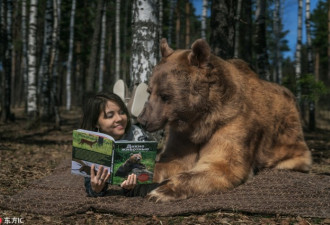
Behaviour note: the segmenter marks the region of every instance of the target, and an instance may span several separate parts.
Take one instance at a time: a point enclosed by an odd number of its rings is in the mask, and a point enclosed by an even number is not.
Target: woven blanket
[[[174,202],[160,203],[151,202],[144,198],[140,197],[126,197],[115,194],[119,187],[113,186],[110,187],[109,195],[97,198],[86,197],[83,182],[83,177],[70,174],[70,161],[66,161],[59,165],[51,175],[33,183],[25,190],[12,196],[6,196],[0,195],[0,208],[16,211],[47,215],[67,216],[92,210],[99,212],[148,216],[152,215],[161,216],[169,216],[199,213],[203,213],[220,210],[227,211],[267,214],[292,215],[296,216],[326,218],[330,218],[330,176],[322,175],[298,173],[299,172],[272,170],[265,170],[238,187],[230,191],[224,193],[200,196]]]

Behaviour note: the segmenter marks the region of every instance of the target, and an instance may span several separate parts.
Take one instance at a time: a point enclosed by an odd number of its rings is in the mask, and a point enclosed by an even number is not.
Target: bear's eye
[[[169,97],[170,98],[168,95],[162,94],[161,93],[160,97],[163,102],[165,102],[169,101]]]

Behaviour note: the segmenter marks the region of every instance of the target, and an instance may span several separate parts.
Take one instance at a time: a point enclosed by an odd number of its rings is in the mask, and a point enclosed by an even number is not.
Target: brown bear
[[[147,168],[141,163],[142,157],[141,153],[139,153],[135,154],[131,153],[129,158],[119,167],[115,174],[115,176],[123,177],[127,177],[132,171],[134,169],[143,169]]]
[[[150,95],[138,120],[150,132],[165,128],[167,132],[166,140],[163,148],[158,154],[154,174],[154,182],[164,182],[161,186],[151,192],[148,197],[157,201],[168,201],[187,198],[193,196],[225,191],[233,188],[243,183],[255,172],[265,168],[288,169],[307,172],[311,165],[311,154],[304,140],[303,132],[295,98],[291,92],[282,86],[259,79],[246,63],[240,60],[230,60],[226,61],[212,54],[209,45],[202,39],[196,40],[193,44],[191,50],[172,50],[164,38],[161,42],[162,59],[155,67],[149,82],[148,90]]]

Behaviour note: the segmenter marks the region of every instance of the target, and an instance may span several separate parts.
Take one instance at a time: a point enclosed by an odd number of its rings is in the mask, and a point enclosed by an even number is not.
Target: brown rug
[[[299,172],[271,170],[261,172],[244,184],[231,191],[225,193],[191,198],[189,199],[166,203],[154,203],[140,197],[131,198],[115,195],[117,187],[112,187],[112,195],[99,198],[94,198],[86,197],[83,185],[83,177],[70,175],[70,161],[65,161],[49,176],[33,183],[25,190],[13,196],[6,196],[0,195],[0,208],[9,210],[39,214],[60,216],[86,212],[91,209],[100,212],[123,214],[140,215],[172,216],[177,215],[209,212],[218,210],[240,212],[267,214],[293,215],[296,216],[309,217],[330,218],[330,176],[298,173]]]

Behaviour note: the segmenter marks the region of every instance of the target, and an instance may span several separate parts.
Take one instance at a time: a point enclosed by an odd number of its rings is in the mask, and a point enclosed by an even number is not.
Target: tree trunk
[[[25,96],[27,96],[27,90],[28,84],[27,86],[28,80],[28,66],[27,47],[27,26],[26,28],[27,21],[26,4],[26,0],[22,0],[22,26],[22,60],[21,73],[23,77],[23,91],[20,93],[23,93],[22,99],[25,99]],[[25,114],[27,111],[27,104],[25,104]]]
[[[189,0],[186,0],[185,8],[186,24],[185,41],[185,48],[189,48],[190,46],[190,4]]]
[[[253,5],[252,0],[245,0],[241,3],[243,3],[242,8],[243,9],[241,14],[242,16],[242,20],[245,22],[240,24],[240,33],[245,34],[243,35],[239,35],[241,36],[240,41],[240,46],[245,46],[240,48],[239,52],[240,58],[244,59],[247,62],[251,64],[256,64],[254,63],[253,62],[253,56],[254,52],[253,47],[254,49],[253,43],[254,29],[254,25],[252,22],[252,17],[255,17],[252,15],[252,11]]]
[[[116,0],[116,51],[115,68],[115,78],[114,82],[115,82],[120,79],[120,0]]]
[[[53,69],[50,65],[51,80],[52,78],[51,85],[51,93],[55,96],[53,96],[55,101],[52,103],[56,104],[54,106],[54,108],[58,108],[58,101],[59,97],[58,86],[57,84],[59,79],[58,78],[58,68],[59,62],[58,64],[59,56],[59,49],[58,51],[60,33],[61,9],[61,0],[56,0],[58,1],[53,1],[53,5],[57,5],[54,8],[54,16],[53,33],[52,37],[53,37],[53,41],[52,51],[51,55],[56,55],[54,56]],[[59,119],[59,116],[55,115],[57,119],[57,116]],[[55,8],[57,8],[57,11],[55,11]],[[55,12],[56,14],[58,16],[55,16]]]
[[[59,28],[61,2],[60,0],[54,0],[53,3],[53,22],[52,43],[52,47],[50,57],[49,74],[51,74],[49,84],[50,82],[50,95],[51,109],[51,113],[50,117],[53,119],[54,116],[55,118],[55,126],[58,130],[60,127],[60,121],[61,123],[57,94],[57,70],[56,70],[58,63],[58,50],[59,34],[60,28]]]
[[[328,71],[327,69],[328,73],[328,81],[330,84],[330,0],[328,0],[328,50],[327,48],[328,52],[328,69],[327,67]]]
[[[157,0],[141,1],[136,0],[133,2],[132,35],[133,33],[132,42],[131,72],[131,80],[133,81],[133,85],[137,85],[143,82],[147,82],[151,74],[152,70],[156,63],[156,58],[159,47],[157,31],[158,33],[157,14]]]
[[[180,43],[181,39],[180,41],[181,24],[181,20],[180,16],[181,18],[180,7],[180,0],[177,0],[176,11],[176,17],[177,15],[176,20],[176,47],[178,50],[181,46]]]
[[[12,53],[13,49],[12,36],[12,26],[13,8],[13,4],[12,0],[7,0],[5,4],[6,8],[5,12],[3,12],[6,16],[6,24],[5,43],[5,49],[4,70],[4,106],[2,110],[1,121],[3,121],[14,120],[13,115],[12,117],[10,109],[11,103],[11,86],[12,64]]]
[[[269,80],[270,80],[269,66],[267,50],[266,28],[266,4],[267,0],[257,0],[256,17],[256,44],[257,66],[257,71],[259,75],[262,79]]]
[[[159,26],[158,30],[159,29],[158,33],[159,41],[160,43],[160,41],[163,37],[163,31],[162,33],[163,25],[163,0],[159,0],[159,19],[158,28]],[[158,54],[157,59],[158,61],[161,55],[160,48],[159,50],[159,53]]]
[[[235,15],[235,11],[237,4],[237,0],[212,0],[211,13],[211,18],[210,27],[212,31],[211,33],[210,42],[211,47],[214,53],[224,59],[232,58],[234,54],[234,29],[235,21],[234,19]]]
[[[27,110],[28,116],[33,120],[37,119],[38,115],[37,96],[37,92],[36,94],[37,89],[36,76],[37,78],[36,57],[36,45],[37,41],[36,37],[37,25],[37,16],[38,0],[31,0],[30,3],[30,10],[29,25],[28,48],[28,85],[27,106],[28,104]]]
[[[306,28],[307,46],[308,66],[308,74],[312,75],[313,74],[313,68],[312,49],[311,29],[310,24],[310,0],[306,0]],[[314,129],[315,131],[315,104],[314,100],[311,100],[309,103],[309,129],[313,131]]]
[[[202,39],[206,39],[206,24],[207,12],[208,4],[208,0],[203,0],[202,11],[201,26],[201,37]]]
[[[240,22],[241,12],[242,0],[238,0],[238,2],[235,20],[235,35],[234,52],[234,57],[237,58],[239,57],[239,45],[240,29]]]
[[[50,57],[49,70],[49,74],[55,73],[54,72],[54,68],[56,64],[55,65],[57,58],[56,60],[58,49],[57,51],[59,36],[59,26],[61,2],[60,0],[54,0],[53,3],[53,16],[54,20],[53,24],[52,43],[52,47]],[[58,105],[58,101],[56,95],[56,89],[52,87],[53,83],[54,85],[56,81],[57,80],[53,81],[53,76],[52,78],[49,83],[50,83],[50,98],[51,106],[52,112],[51,110],[51,115],[48,117],[53,119],[54,115],[55,117],[55,127],[60,130],[60,125],[61,121],[59,108]]]
[[[281,43],[280,31],[281,27],[280,12],[280,0],[275,0],[275,7],[273,19],[273,28],[275,40],[275,50],[274,69],[273,80],[280,84],[282,83],[282,79],[281,68],[282,67],[281,58],[280,48],[281,46],[280,41]]]
[[[128,46],[127,42],[128,30],[130,26],[130,24],[128,24],[129,19],[130,15],[132,10],[129,9],[129,6],[131,6],[131,2],[125,1],[125,16],[123,30],[123,37],[122,52],[123,52],[126,54],[122,54],[122,77],[125,83],[129,85],[129,74],[127,74],[127,71],[129,71],[129,68],[127,68],[128,63],[129,64],[127,55],[129,54],[130,50],[130,45]]]
[[[4,72],[5,74],[4,68],[4,64],[2,63],[4,60],[5,53],[6,47],[6,28],[5,30],[6,25],[5,20],[6,20],[5,13],[5,3],[4,1],[0,1],[0,43],[5,43],[1,45],[0,46],[0,91],[0,121],[2,116],[1,116],[4,112],[3,113],[5,99],[4,88],[4,76],[5,78]]]
[[[53,26],[52,28],[53,18],[53,7],[52,2],[51,0],[47,0],[46,4],[46,8],[44,26],[45,27],[44,32],[43,50],[41,63],[39,69],[39,79],[38,89],[41,90],[42,95],[41,93],[42,99],[42,110],[42,116],[43,120],[48,121],[50,117],[50,109],[51,111],[50,104],[50,85],[49,81],[50,75],[49,71],[50,57],[50,52],[52,44],[52,32]]]
[[[76,4],[76,0],[72,0],[71,16],[70,21],[70,33],[69,46],[69,50],[67,66],[66,86],[66,110],[70,110],[71,108],[71,90],[72,90],[71,86],[72,62],[73,55],[74,35],[74,30],[75,18]]]
[[[103,81],[104,63],[105,48],[106,30],[106,5],[105,3],[102,12],[102,24],[101,35],[100,52],[100,56],[99,73],[99,79],[98,90],[99,92],[103,90]]]
[[[175,0],[170,0],[170,7],[169,11],[170,9],[169,16],[169,25],[167,39],[168,37],[168,44],[171,45],[172,43],[172,38],[173,22],[173,14],[174,10]]]
[[[300,0],[298,2],[298,29],[297,36],[296,55],[296,64],[295,69],[297,89],[296,93],[299,104],[301,104],[301,87],[299,82],[301,78],[301,54],[302,36],[302,8],[303,2],[304,1]]]
[[[98,0],[96,16],[92,41],[92,45],[89,63],[88,72],[86,82],[86,91],[90,93],[95,91],[94,90],[94,85],[96,70],[96,65],[97,55],[99,43],[100,29],[101,21],[102,9],[104,4],[104,0]]]

